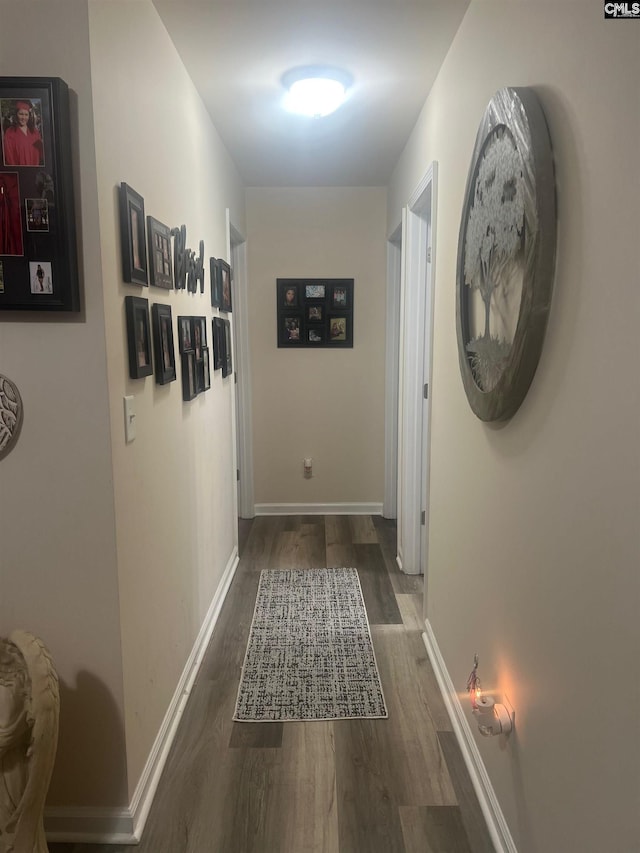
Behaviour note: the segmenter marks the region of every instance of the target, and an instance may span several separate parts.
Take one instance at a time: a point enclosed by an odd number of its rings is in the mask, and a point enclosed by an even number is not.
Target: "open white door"
[[[387,243],[387,280],[386,325],[385,389],[385,486],[383,508],[383,517],[391,519],[397,518],[398,467],[398,401],[401,303],[401,268],[402,224],[400,224]]]
[[[403,245],[403,289],[401,329],[398,459],[398,565],[408,574],[425,573],[428,547],[428,525],[430,396],[433,310],[433,288],[436,181],[437,163],[433,163],[416,188],[406,207]]]

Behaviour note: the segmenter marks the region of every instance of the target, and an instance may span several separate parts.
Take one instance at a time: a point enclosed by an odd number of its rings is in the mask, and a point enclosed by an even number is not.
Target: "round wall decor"
[[[458,243],[456,319],[459,361],[464,387],[473,412],[483,421],[507,420],[517,411],[531,384],[541,352],[553,287],[556,240],[556,195],[551,143],[544,114],[535,92],[528,88],[503,88],[496,93],[487,106],[478,131],[466,188]]]
[[[0,374],[0,458],[7,454],[17,440],[22,421],[23,405],[17,386],[8,378]]]

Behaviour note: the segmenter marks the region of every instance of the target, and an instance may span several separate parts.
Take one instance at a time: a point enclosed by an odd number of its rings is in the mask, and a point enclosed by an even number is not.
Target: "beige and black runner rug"
[[[353,568],[323,568],[319,569],[265,570],[261,574],[252,624],[238,692],[234,720],[249,722],[324,720],[359,718],[383,718],[388,717],[357,570]]]

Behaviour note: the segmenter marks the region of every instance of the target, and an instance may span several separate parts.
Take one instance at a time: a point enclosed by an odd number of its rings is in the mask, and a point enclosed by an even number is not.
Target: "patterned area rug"
[[[323,720],[355,718],[384,718],[388,716],[386,708],[357,570],[353,568],[317,569],[265,570],[261,573],[254,614],[239,687],[234,720],[249,722]]]

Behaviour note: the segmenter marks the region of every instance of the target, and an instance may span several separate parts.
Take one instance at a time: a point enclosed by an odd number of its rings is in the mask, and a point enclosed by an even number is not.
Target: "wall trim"
[[[236,463],[239,474],[237,483],[238,491],[238,513],[241,518],[249,519],[254,517],[254,498],[252,410],[252,391],[250,359],[250,334],[248,314],[247,245],[245,238],[233,225],[230,212],[227,207],[227,221],[229,245],[228,250],[233,272],[233,328],[235,390],[236,422]]]
[[[458,697],[458,693],[449,674],[428,618],[425,622],[425,630],[422,635],[455,735],[459,745],[490,834],[497,853],[517,853],[517,849],[501,808],[480,753],[466,715]]]
[[[239,562],[238,547],[234,547],[183,671],[128,808],[65,808],[52,807],[45,809],[44,822],[47,842],[99,843],[106,844],[135,844],[140,841],[159,781],[188,699]]]
[[[402,252],[402,225],[401,223],[387,243],[386,336],[385,359],[385,471],[383,513],[385,518],[395,519],[397,515],[398,457],[398,412],[399,390],[401,278]]]
[[[44,820],[46,839],[48,843],[63,842],[70,842],[94,844],[135,844],[139,840],[134,833],[134,822],[130,808],[50,807],[45,809]]]
[[[315,504],[293,503],[264,503],[255,505],[255,516],[292,515],[383,515],[383,503],[319,503]]]

